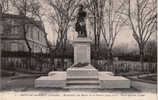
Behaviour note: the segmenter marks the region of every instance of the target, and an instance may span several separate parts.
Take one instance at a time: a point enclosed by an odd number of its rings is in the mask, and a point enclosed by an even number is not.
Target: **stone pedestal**
[[[93,67],[90,63],[91,63],[91,55],[90,57],[91,53],[90,51],[91,47],[90,49],[91,40],[87,38],[77,38],[77,39],[73,41],[74,53],[74,65],[73,65],[69,68],[67,70],[67,88],[99,88],[98,71],[98,70]],[[83,67],[82,65],[83,63]]]
[[[73,41],[74,53],[74,64],[81,63],[91,63],[90,47],[91,41],[91,40],[87,38],[77,38],[77,39]]]

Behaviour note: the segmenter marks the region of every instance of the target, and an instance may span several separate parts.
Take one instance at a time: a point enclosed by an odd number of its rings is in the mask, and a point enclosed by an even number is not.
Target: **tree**
[[[9,9],[9,0],[0,0],[0,5],[2,13],[2,14],[8,11]]]
[[[100,25],[104,26],[101,28],[101,32],[105,41],[105,46],[107,47],[108,53],[108,59],[109,63],[112,63],[113,56],[112,53],[113,46],[117,37],[117,36],[119,33],[124,24],[125,24],[126,20],[119,12],[123,12],[124,10],[124,3],[120,1],[121,2],[117,2],[113,0],[107,0],[107,2],[105,4],[103,12],[104,10],[104,16],[101,22],[103,23]]]
[[[48,0],[48,4],[52,9],[51,13],[50,11],[50,15],[51,25],[53,22],[53,28],[55,25],[55,30],[57,34],[56,51],[57,49],[59,53],[60,51],[60,49],[63,56],[66,48],[67,37],[67,33],[70,27],[71,27],[72,21],[74,21],[75,17],[76,17],[75,13],[77,8],[78,7],[81,0]],[[62,56],[62,64],[64,64],[64,59]]]
[[[129,26],[132,30],[133,37],[136,41],[139,47],[140,60],[141,64],[142,70],[144,69],[143,66],[144,50],[144,49],[146,45],[146,44],[153,33],[156,33],[157,29],[156,26],[157,28],[157,14],[156,10],[157,8],[156,1],[158,0],[136,0],[132,2],[130,1],[132,0],[126,0],[124,1],[128,7],[127,12],[128,13],[123,13],[128,16],[129,22]]]
[[[103,16],[104,12],[103,14],[103,9],[105,5],[105,2],[108,0],[86,0],[85,3],[86,7],[87,5],[88,11],[90,14],[88,17],[89,18],[90,26],[93,27],[94,39],[94,44],[95,42],[94,48],[98,58],[99,55],[100,47],[100,41],[101,31],[102,25],[102,21],[104,14]]]

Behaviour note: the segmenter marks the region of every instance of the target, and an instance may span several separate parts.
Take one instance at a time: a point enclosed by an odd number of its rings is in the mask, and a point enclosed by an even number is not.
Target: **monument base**
[[[90,78],[88,77],[98,78],[98,73],[97,69],[95,69],[92,65],[88,64],[87,66],[81,67],[71,67],[67,69],[67,78],[75,77],[77,78],[80,77],[78,78],[82,77],[85,77]]]
[[[130,88],[131,84],[130,80],[124,77],[120,76],[112,76],[114,75],[110,72],[98,72],[98,77],[84,76],[83,75],[79,76],[69,76],[67,72],[61,72],[55,71],[57,72],[51,72],[50,71],[49,76],[42,76],[35,80],[35,84],[34,84],[36,88],[39,87],[47,87],[58,88],[71,89],[75,88],[74,89],[88,88],[97,89],[107,89],[124,88]]]
[[[67,80],[66,84],[67,82],[66,86],[68,86],[65,88],[99,88],[99,81],[97,68],[96,70],[92,65],[88,64],[87,66],[81,67],[71,67],[67,69]]]
[[[48,75],[50,76],[42,76],[37,79],[36,79],[34,83],[35,87],[47,87],[60,88],[64,88],[66,85],[66,72],[61,72],[55,71],[57,72],[50,72]]]
[[[131,84],[130,80],[124,77],[120,76],[114,76],[111,74],[108,73],[110,72],[99,72],[99,76],[100,86],[101,89],[107,89],[118,88],[122,89],[120,88],[130,88]]]

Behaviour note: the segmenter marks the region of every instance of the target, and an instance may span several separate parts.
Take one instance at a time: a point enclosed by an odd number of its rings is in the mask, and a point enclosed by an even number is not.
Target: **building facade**
[[[28,46],[25,39],[24,30],[24,24],[25,26],[26,38],[28,42],[30,47],[31,47],[31,52],[36,53],[47,53],[49,52],[45,36],[47,34],[43,32],[44,28],[44,26],[42,22],[33,20],[34,19],[23,17],[25,16],[17,15],[7,14],[3,14],[2,17],[2,31],[0,35],[1,39],[1,45],[2,51],[11,51],[15,52],[22,51],[27,52],[29,51]]]

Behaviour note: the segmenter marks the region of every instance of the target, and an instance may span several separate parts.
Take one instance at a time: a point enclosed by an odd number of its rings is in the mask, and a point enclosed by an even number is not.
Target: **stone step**
[[[67,76],[71,76],[69,77],[74,76],[88,76],[86,77],[91,76],[98,76],[98,71],[90,64],[84,67],[71,67],[67,69]],[[74,66],[73,64],[72,66]]]
[[[67,76],[67,80],[98,80],[98,76]]]
[[[67,85],[67,86],[63,88],[67,89],[99,89],[101,87],[98,85]]]
[[[68,82],[67,80],[67,85],[99,85],[99,81],[97,80],[69,80]]]

